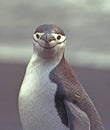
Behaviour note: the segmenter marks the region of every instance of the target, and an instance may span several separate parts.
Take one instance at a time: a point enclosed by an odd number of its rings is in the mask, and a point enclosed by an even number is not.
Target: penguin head
[[[65,34],[63,30],[57,26],[52,24],[46,24],[38,26],[33,35],[33,40],[34,48],[36,51],[38,55],[45,57],[52,57],[60,53],[60,54],[64,53],[64,51],[66,43],[66,38]]]

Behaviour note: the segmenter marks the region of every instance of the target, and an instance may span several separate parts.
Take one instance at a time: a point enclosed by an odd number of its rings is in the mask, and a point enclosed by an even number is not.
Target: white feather
[[[52,83],[49,78],[49,72],[57,65],[60,60],[61,57],[59,57],[55,60],[50,61],[46,60],[41,59],[43,58],[38,58],[36,54],[37,53],[34,53],[28,66],[26,70],[26,72],[23,83],[22,84],[19,97],[19,106],[20,116],[23,128],[23,130],[68,130],[68,128],[62,123],[60,118],[55,107],[55,95],[57,87],[56,84]]]

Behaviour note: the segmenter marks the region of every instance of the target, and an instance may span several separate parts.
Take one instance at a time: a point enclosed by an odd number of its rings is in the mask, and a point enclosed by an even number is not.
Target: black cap
[[[65,34],[63,30],[56,25],[50,24],[46,24],[42,25],[38,26],[38,27],[34,33],[40,32],[41,33],[45,32],[52,33],[60,34],[65,36]]]

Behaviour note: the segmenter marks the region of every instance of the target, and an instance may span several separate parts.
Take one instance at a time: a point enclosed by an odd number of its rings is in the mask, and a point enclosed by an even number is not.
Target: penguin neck
[[[30,61],[28,66],[35,65],[37,66],[38,65],[46,67],[49,67],[50,71],[56,67],[64,57],[64,51],[63,49],[61,53],[56,53],[58,54],[54,55],[48,57],[44,57],[40,56],[35,48],[34,47],[33,54]],[[48,49],[44,50],[46,51],[46,56],[48,52],[49,54],[48,55],[50,54],[51,55],[50,50],[49,53],[48,51],[47,53]]]

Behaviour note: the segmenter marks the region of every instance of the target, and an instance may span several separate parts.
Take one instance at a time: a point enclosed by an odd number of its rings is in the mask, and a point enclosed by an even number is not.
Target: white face
[[[34,42],[37,42],[40,46],[45,48],[46,46],[48,49],[57,45],[57,44],[61,44],[66,40],[66,36],[64,36],[60,34],[53,34],[55,33],[51,34],[55,39],[51,41],[47,44],[46,44],[44,40],[43,41],[41,37],[45,34],[44,33],[40,33],[38,32],[34,34],[33,37]]]
[[[58,53],[61,53],[61,51],[64,52],[64,50],[66,43],[66,36],[59,34],[54,34],[56,33],[49,34],[49,36],[48,38],[48,34],[47,36],[48,42],[44,40],[46,39],[42,39],[42,37],[47,34],[44,34],[46,33],[41,33],[37,32],[38,33],[33,34],[33,42],[35,47],[37,51],[37,52],[41,54],[42,52],[43,55],[47,55],[48,52],[50,56],[52,56]],[[50,37],[51,40],[49,40],[49,38]]]

